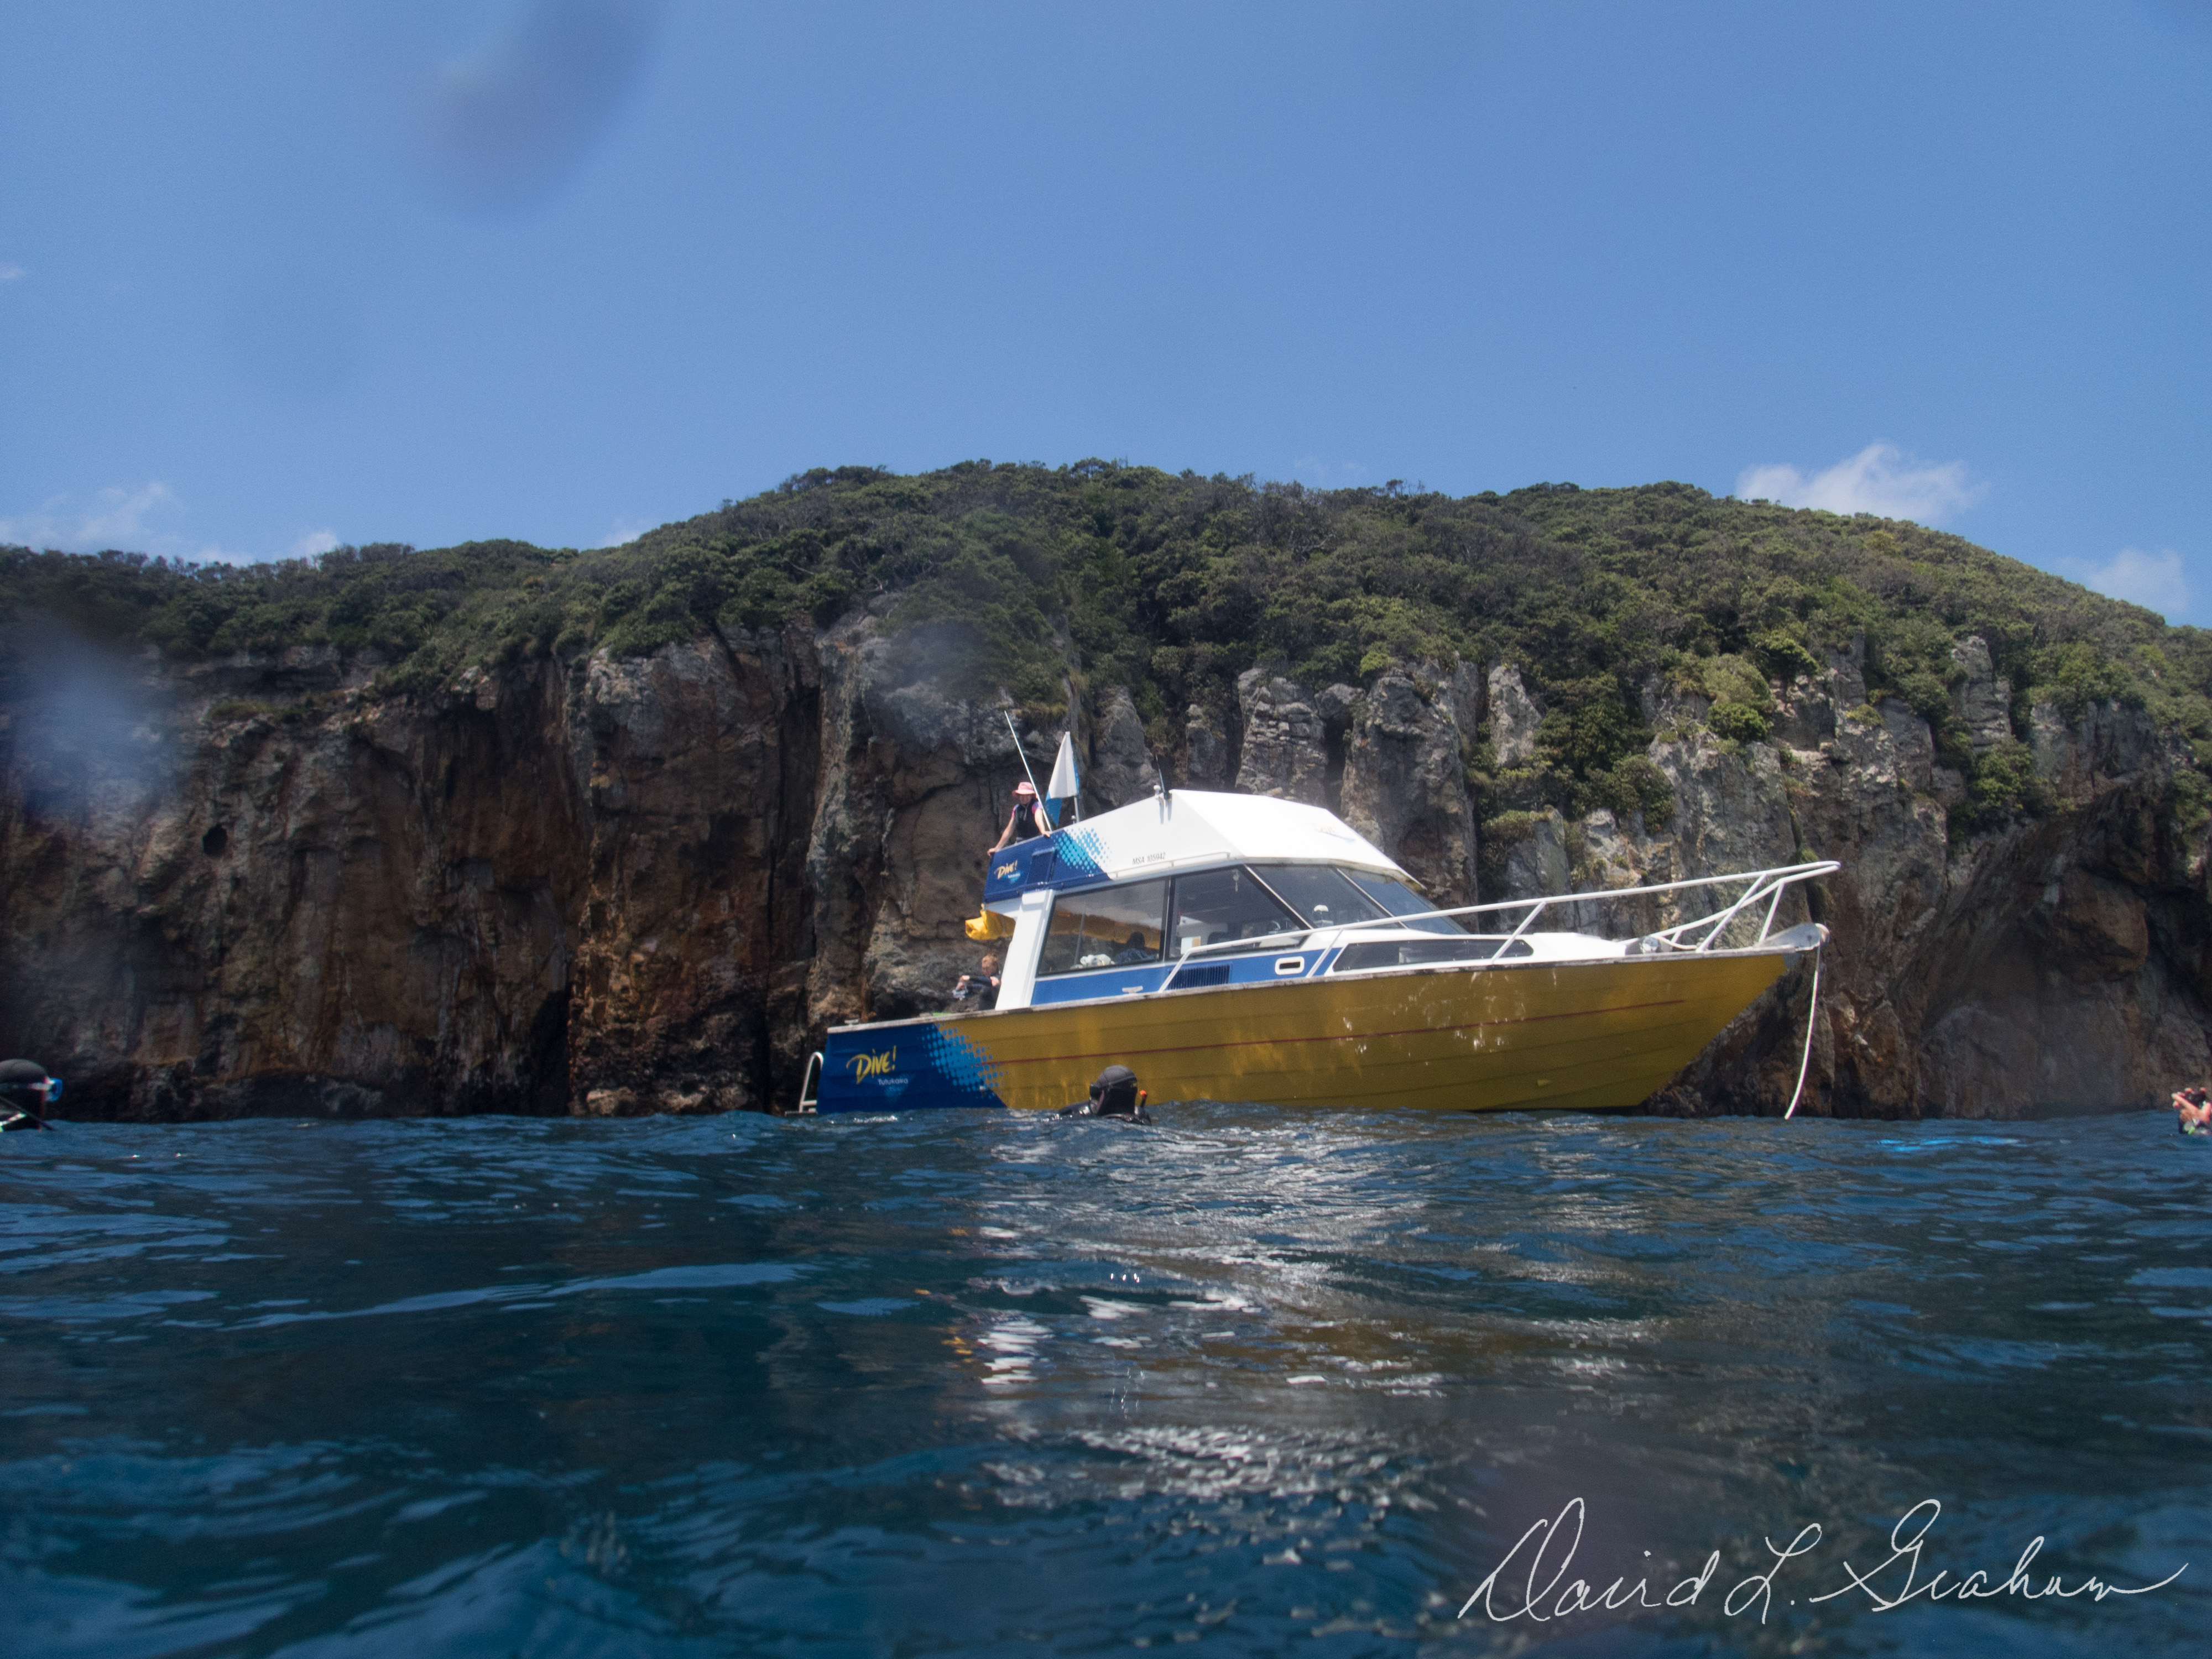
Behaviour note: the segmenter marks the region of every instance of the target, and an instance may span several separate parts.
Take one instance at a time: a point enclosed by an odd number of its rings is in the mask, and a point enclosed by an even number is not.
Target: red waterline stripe
[[[1426,1035],[1564,1019],[1589,1018],[1602,1014],[1683,1006],[1685,998],[1570,1012],[1465,1023],[1462,1024],[1328,1036],[1249,1040],[1133,1050],[1125,1049],[991,1061],[993,1066],[1004,1067],[1026,1064],[1053,1063],[1103,1058],[1155,1055],[1255,1046],[1286,1046],[1307,1043],[1370,1040],[1408,1035]]]

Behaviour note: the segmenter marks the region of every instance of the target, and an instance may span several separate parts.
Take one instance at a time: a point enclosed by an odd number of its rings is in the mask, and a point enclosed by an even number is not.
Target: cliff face
[[[594,1112],[762,1107],[804,1032],[813,908],[805,860],[820,768],[820,666],[812,638],[704,641],[640,660],[470,674],[434,702],[365,696],[326,650],[174,669],[151,659],[96,666],[106,706],[88,742],[22,660],[7,696],[0,860],[9,896],[3,1019],[10,1043],[65,1073],[76,1115],[181,1119],[302,1109],[342,1114],[454,1111]]]
[[[976,952],[961,933],[1018,761],[997,708],[945,696],[927,631],[889,638],[865,616],[826,630],[729,631],[650,655],[472,671],[434,698],[380,699],[327,648],[191,665],[15,652],[0,696],[0,873],[7,895],[0,1040],[66,1075],[75,1115],[167,1120],[277,1111],[626,1113],[784,1106],[824,1024],[932,1009]],[[1962,798],[1918,716],[1895,701],[1869,709],[1857,663],[1845,656],[1776,690],[1772,741],[1726,745],[1652,696],[1653,758],[1675,793],[1666,823],[1538,814],[1490,854],[1510,896],[1673,879],[1815,855],[1845,861],[1813,902],[1836,937],[1823,964],[1805,1112],[1981,1115],[2148,1103],[2207,1067],[2212,948],[2206,825],[2172,816],[2167,738],[2127,709],[2034,710],[2031,750],[2055,808],[2007,830],[1950,843],[1948,816]],[[1194,707],[1170,776],[1327,804],[1392,852],[1448,903],[1476,896],[1479,845],[1464,758],[1480,733],[1509,761],[1542,715],[1509,663],[1312,689],[1255,670],[1226,727]],[[1810,987],[1801,973],[1747,1013],[1654,1109],[1779,1111],[1796,1077]],[[1077,710],[1095,811],[1150,791],[1152,763],[1127,694],[1109,689]],[[1970,729],[2003,742],[2009,691],[1966,641],[1960,656]],[[1041,774],[1058,732],[1023,734]]]

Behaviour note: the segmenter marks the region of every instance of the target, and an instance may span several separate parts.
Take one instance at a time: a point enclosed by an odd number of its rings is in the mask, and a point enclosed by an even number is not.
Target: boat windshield
[[[1254,872],[1310,927],[1318,927],[1379,921],[1392,917],[1409,918],[1408,925],[1420,931],[1459,935],[1464,931],[1450,919],[1434,915],[1435,907],[1402,884],[1392,878],[1368,872],[1318,865],[1265,865],[1254,866]]]
[[[1393,878],[1365,871],[1348,870],[1343,872],[1350,881],[1388,915],[1407,919],[1407,925],[1421,932],[1457,935],[1467,931],[1454,919],[1434,914],[1437,907],[1403,884]]]
[[[1321,927],[1382,920],[1392,914],[1354,884],[1343,871],[1331,866],[1315,865],[1262,865],[1253,866],[1253,871],[1280,900],[1311,927]]]

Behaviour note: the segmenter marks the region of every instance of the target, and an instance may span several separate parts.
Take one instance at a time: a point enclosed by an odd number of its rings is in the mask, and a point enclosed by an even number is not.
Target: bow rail
[[[1486,915],[1525,908],[1529,912],[1503,940],[1505,945],[1521,939],[1549,907],[1613,902],[1745,883],[1744,893],[1720,908],[1640,936],[1646,951],[1674,951],[1698,953],[1711,950],[1728,925],[1763,899],[1766,904],[1758,936],[1747,949],[1764,944],[1771,933],[1783,895],[1790,886],[1838,872],[1843,866],[1838,860],[1820,860],[1747,872],[1620,888],[1600,889],[1405,914],[1365,921],[1328,924],[1328,929],[1346,932],[1417,924],[1424,921]],[[1265,937],[1191,946],[1177,959],[1186,961],[1206,955],[1240,953],[1282,943],[1285,949],[1322,928],[1306,928]],[[1705,933],[1692,944],[1686,937],[1701,927]]]

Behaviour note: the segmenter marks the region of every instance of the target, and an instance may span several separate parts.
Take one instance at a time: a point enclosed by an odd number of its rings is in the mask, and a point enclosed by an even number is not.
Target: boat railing
[[[1843,867],[1838,860],[1821,860],[1715,876],[1503,901],[1329,925],[1330,930],[1346,932],[1415,925],[1428,921],[1495,915],[1526,908],[1528,913],[1500,942],[1500,951],[1530,931],[1534,923],[1551,908],[1616,902],[1742,883],[1745,889],[1731,903],[1642,935],[1639,941],[1649,951],[1702,952],[1712,950],[1729,924],[1765,901],[1758,937],[1744,948],[1754,948],[1770,938],[1784,892],[1793,885],[1832,874]],[[1249,953],[1274,948],[1293,950],[1316,929],[1304,929],[1252,939],[1191,946],[1178,959],[1186,962],[1202,956]]]
[[[1418,916],[1457,917],[1498,914],[1527,908],[1528,912],[1506,938],[1506,943],[1521,939],[1547,908],[1583,903],[1606,902],[1743,883],[1745,890],[1730,903],[1642,936],[1644,943],[1674,951],[1705,951],[1712,948],[1729,923],[1764,899],[1766,904],[1754,945],[1764,943],[1771,933],[1784,893],[1791,885],[1832,874],[1843,868],[1839,861],[1824,860],[1684,880],[1495,902],[1437,911],[1416,913]],[[1389,925],[1380,920],[1352,926],[1370,927]],[[1687,936],[1704,929],[1693,944]],[[1410,918],[1398,917],[1388,920],[1402,923]]]

